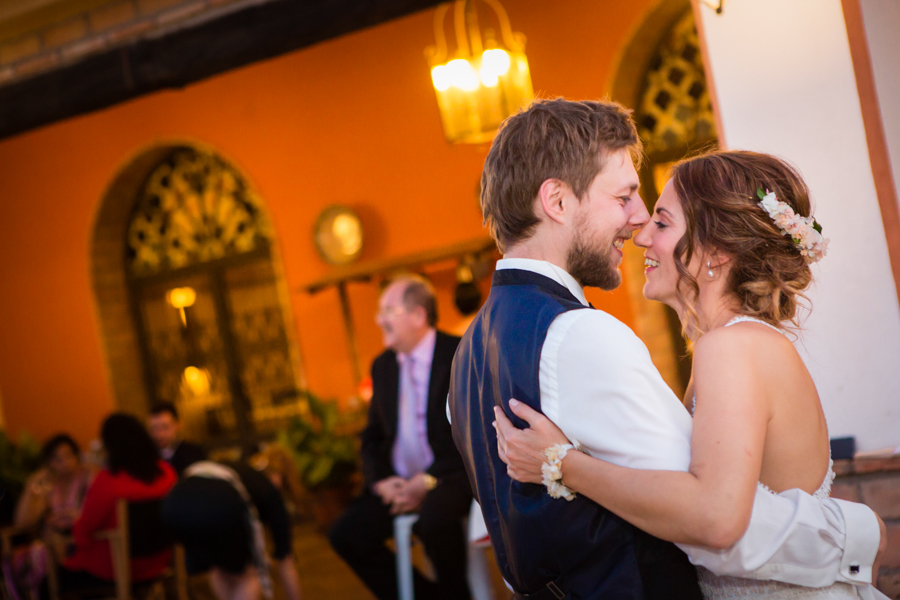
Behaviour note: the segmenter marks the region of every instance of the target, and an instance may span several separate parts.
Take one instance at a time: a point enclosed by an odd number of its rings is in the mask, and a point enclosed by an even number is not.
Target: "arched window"
[[[688,11],[671,29],[660,44],[648,67],[644,80],[644,86],[636,112],[638,130],[649,156],[682,152],[710,142],[714,142],[716,138],[715,122],[703,66],[698,36],[692,12]]]
[[[236,169],[213,153],[186,146],[174,148],[153,167],[141,186],[127,228],[125,265],[150,402],[169,401],[177,406],[187,437],[213,446],[237,444],[247,450],[261,437],[266,437],[298,411],[296,391],[300,386],[299,364],[287,329],[272,256],[272,233],[259,198]]]

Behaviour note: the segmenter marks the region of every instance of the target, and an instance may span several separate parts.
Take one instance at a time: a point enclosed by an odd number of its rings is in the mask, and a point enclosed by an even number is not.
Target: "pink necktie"
[[[405,479],[425,471],[433,460],[433,453],[427,443],[425,420],[425,403],[418,396],[418,388],[414,379],[415,363],[411,355],[406,355],[400,365],[401,380],[398,392],[398,423],[397,434],[393,450],[393,464],[398,474]]]

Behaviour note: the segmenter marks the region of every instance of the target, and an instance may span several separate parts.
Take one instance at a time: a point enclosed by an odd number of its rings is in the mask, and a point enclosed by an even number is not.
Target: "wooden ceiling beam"
[[[307,47],[317,43],[438,5],[440,0],[274,0],[255,5],[154,38],[141,39],[127,45],[94,55],[52,71],[0,87],[0,139],[58,121],[104,108],[151,92],[181,87],[226,71]]]

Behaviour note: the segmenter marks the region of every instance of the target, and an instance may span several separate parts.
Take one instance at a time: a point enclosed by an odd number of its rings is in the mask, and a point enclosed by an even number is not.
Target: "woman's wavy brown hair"
[[[704,333],[699,327],[694,303],[699,291],[698,283],[686,267],[697,250],[718,251],[732,261],[726,288],[736,301],[739,312],[777,326],[787,321],[799,326],[797,313],[802,301],[808,305],[808,299],[802,294],[812,280],[810,269],[791,237],[784,234],[759,204],[757,189],[774,192],[779,200],[789,204],[797,215],[810,216],[811,210],[808,188],[796,169],[777,157],[749,151],[718,151],[685,160],[673,168],[672,181],[684,213],[687,229],[675,249],[675,262],[679,275],[677,294],[689,313],[683,324],[683,334],[692,341]],[[690,293],[684,293],[683,281]]]

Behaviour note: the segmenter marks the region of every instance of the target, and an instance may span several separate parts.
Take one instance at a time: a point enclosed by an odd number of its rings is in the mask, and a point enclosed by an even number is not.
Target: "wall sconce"
[[[188,366],[184,371],[182,377],[182,390],[195,397],[203,397],[208,395],[211,387],[210,382],[211,378],[208,370],[204,368],[199,368],[192,366]]]
[[[456,278],[457,282],[454,291],[454,302],[457,309],[461,315],[466,316],[474,314],[481,307],[482,301],[482,296],[475,279],[475,275],[473,271],[473,266],[476,262],[474,257],[468,256],[457,266],[456,273]]]
[[[168,304],[179,311],[180,318],[183,326],[187,327],[185,308],[192,306],[196,300],[196,293],[194,289],[190,287],[183,287],[181,288],[173,288],[166,293],[166,300]]]
[[[715,11],[717,15],[723,14],[724,6],[727,0],[702,0],[702,3],[711,8]]]
[[[481,29],[475,0],[458,0],[439,6],[435,12],[434,24],[436,45],[427,48],[425,53],[431,67],[431,73],[446,139],[455,143],[479,143],[490,142],[502,121],[533,100],[533,91],[527,58],[524,53],[525,37],[520,33],[513,33],[506,12],[497,0],[479,0],[492,10],[499,24],[500,40],[492,28]],[[452,8],[457,50],[450,55],[445,34],[445,19]]]

